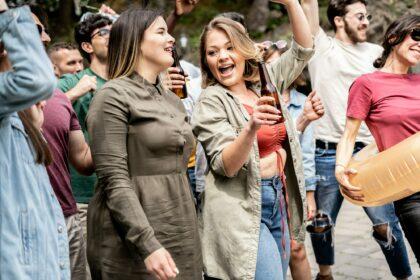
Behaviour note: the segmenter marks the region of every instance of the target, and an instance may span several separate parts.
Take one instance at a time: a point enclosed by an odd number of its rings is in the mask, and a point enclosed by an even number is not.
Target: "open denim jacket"
[[[16,113],[52,96],[55,85],[55,79],[52,67],[43,47],[28,6],[16,9],[8,10],[0,15],[0,36],[8,53],[8,58],[13,66],[13,70],[0,73],[0,279],[28,279],[47,280],[70,279],[69,254],[66,225],[61,208],[50,184],[48,176],[44,165],[36,164],[34,158],[34,149],[19,117]]]

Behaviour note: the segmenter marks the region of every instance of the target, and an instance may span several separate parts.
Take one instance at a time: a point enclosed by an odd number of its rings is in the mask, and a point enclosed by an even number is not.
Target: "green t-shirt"
[[[80,175],[70,164],[70,170],[72,189],[77,203],[88,203],[93,195],[95,183],[96,183],[96,174],[92,174],[91,176],[86,176]],[[107,81],[96,74],[89,68],[88,68],[76,74],[66,74],[61,77],[58,82],[58,87],[61,91],[66,92],[73,88],[80,80],[85,75],[96,77],[97,85],[97,89],[100,89],[105,83]],[[86,123],[86,118],[88,110],[94,94],[93,91],[81,97],[72,104],[76,113],[86,140],[89,141]]]

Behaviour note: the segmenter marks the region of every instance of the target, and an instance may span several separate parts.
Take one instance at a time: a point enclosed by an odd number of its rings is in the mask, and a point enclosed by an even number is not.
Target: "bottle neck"
[[[180,67],[179,57],[176,50],[173,50],[172,54],[174,61],[173,65],[171,66],[174,67]]]
[[[270,83],[270,77],[269,77],[267,68],[265,62],[261,61],[259,61],[258,64],[260,78],[261,86],[263,87]]]

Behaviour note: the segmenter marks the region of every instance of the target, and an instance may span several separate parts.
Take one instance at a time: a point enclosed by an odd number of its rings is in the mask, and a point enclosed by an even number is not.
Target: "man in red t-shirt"
[[[72,279],[87,279],[86,273],[87,273],[86,247],[77,207],[70,183],[69,162],[75,167],[77,171],[84,175],[88,175],[92,174],[94,170],[90,149],[85,140],[76,115],[69,100],[64,93],[56,89],[52,98],[47,101],[47,105],[44,109],[44,116],[43,133],[49,145],[53,158],[53,163],[47,166],[47,170],[51,184],[62,208],[65,218],[68,235]]]

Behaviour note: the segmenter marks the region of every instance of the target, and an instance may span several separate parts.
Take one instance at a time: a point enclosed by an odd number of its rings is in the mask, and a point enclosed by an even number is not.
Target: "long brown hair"
[[[257,62],[261,57],[258,50],[255,46],[253,41],[251,40],[244,27],[239,23],[224,17],[216,17],[205,27],[201,35],[200,42],[200,60],[202,76],[202,87],[204,88],[217,82],[210,70],[207,63],[206,56],[206,42],[209,32],[213,30],[218,30],[224,32],[229,39],[234,49],[238,51],[245,59],[245,70],[243,75],[246,82],[254,83],[259,81],[258,68]]]
[[[48,144],[38,128],[34,124],[34,122],[29,113],[29,109],[28,109],[18,112],[18,114],[24,126],[25,130],[29,137],[35,150],[36,154],[35,162],[39,164],[43,164],[47,166],[52,163],[52,156]]]
[[[386,32],[384,38],[382,45],[383,49],[384,49],[382,54],[379,58],[375,60],[374,64],[373,64],[375,68],[380,68],[384,67],[387,60],[389,56],[392,52],[395,46],[399,45],[406,37],[408,35],[413,31],[413,29],[420,26],[420,15],[404,15],[391,23]]]
[[[143,9],[138,7],[128,9],[121,14],[117,21],[113,24],[110,35],[108,49],[108,75],[109,79],[113,79],[124,76],[129,76],[134,72],[141,53],[140,46],[146,30],[161,14],[159,11]]]

